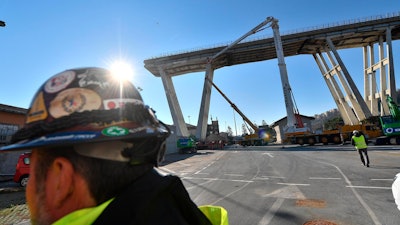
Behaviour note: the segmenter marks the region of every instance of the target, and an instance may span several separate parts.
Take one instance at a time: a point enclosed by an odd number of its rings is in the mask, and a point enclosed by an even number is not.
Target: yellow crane
[[[264,129],[261,129],[251,122],[249,118],[228,98],[218,87],[217,85],[210,80],[206,78],[212,85],[228,102],[231,106],[243,119],[254,131],[255,132],[244,136],[244,141],[242,141],[242,145],[264,145],[268,144],[270,138],[269,136]]]

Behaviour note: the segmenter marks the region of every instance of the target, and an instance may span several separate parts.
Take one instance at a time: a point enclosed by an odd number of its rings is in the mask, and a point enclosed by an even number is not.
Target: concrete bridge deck
[[[385,33],[387,28],[391,29],[392,36],[392,40],[396,40],[400,39],[400,13],[389,16],[360,20],[341,25],[309,30],[285,35],[281,35],[282,43],[285,57],[303,54],[312,54],[324,52],[323,47],[327,45],[326,41],[326,37],[330,37],[336,49],[343,49],[367,46],[378,42],[380,35],[384,37],[384,43],[386,39]],[[207,59],[221,51],[225,46],[212,48],[155,58],[144,60],[144,66],[155,76],[160,76],[159,66],[170,76],[180,75],[188,73],[197,72],[206,70]],[[273,37],[239,43],[216,59],[213,63],[213,69],[217,69],[225,66],[229,66],[246,63],[268,60],[276,58],[276,54]]]

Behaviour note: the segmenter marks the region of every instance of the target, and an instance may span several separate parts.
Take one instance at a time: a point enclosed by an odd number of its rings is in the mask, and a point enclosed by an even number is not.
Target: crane
[[[235,41],[228,45],[220,51],[215,54],[207,59],[206,72],[206,78],[212,82],[213,74],[212,69],[212,65],[218,58],[224,54],[231,48],[249,36],[265,29],[268,27],[271,27],[273,31],[274,42],[277,56],[283,90],[285,104],[287,115],[287,124],[285,128],[284,132],[297,132],[299,128],[304,130],[304,126],[299,113],[297,107],[294,103],[293,95],[290,87],[284,57],[282,43],[280,36],[279,29],[278,20],[273,17],[267,17],[265,20]],[[196,135],[201,140],[205,139],[206,131],[207,126],[205,118],[207,118],[208,114],[209,107],[210,91],[203,91],[202,101],[202,105],[200,109],[198,125]],[[204,90],[208,90],[212,87],[205,83],[204,84]],[[252,124],[250,121],[249,125]]]
[[[281,38],[279,30],[278,20],[273,17],[267,17],[264,21],[251,30],[240,38],[223,49],[212,57],[210,58],[209,63],[211,63],[219,56],[224,53],[230,48],[238,43],[247,37],[264,29],[268,27],[272,27],[273,33],[274,43],[277,57],[283,91],[285,105],[286,109],[287,117],[287,124],[285,129],[285,133],[294,132],[303,132],[308,130],[305,128],[294,100],[294,96],[290,86],[287,72]],[[249,125],[253,123],[250,122]]]
[[[264,129],[261,129],[254,124],[250,120],[233,102],[222,92],[218,86],[209,79],[206,78],[212,85],[224,98],[231,106],[243,119],[254,131],[254,134],[250,134],[245,136],[245,144],[243,145],[263,145],[268,144],[269,139],[270,137],[269,136]]]
[[[212,85],[228,102],[231,106],[243,119],[256,133],[259,129],[259,128],[250,121],[248,117],[244,115],[244,113],[240,110],[239,109],[223,92],[210,80],[206,78]]]

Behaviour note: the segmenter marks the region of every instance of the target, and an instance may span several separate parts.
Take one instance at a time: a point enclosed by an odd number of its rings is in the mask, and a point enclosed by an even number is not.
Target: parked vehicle
[[[195,141],[191,138],[190,137],[186,138],[187,137],[182,137],[177,140],[177,145],[178,151],[180,154],[189,153],[196,153],[197,151],[196,145]]]
[[[30,167],[30,159],[31,153],[24,153],[20,155],[16,166],[16,171],[13,178],[14,182],[19,183],[21,187],[26,187],[27,184],[29,179]]]
[[[309,132],[305,132],[301,133],[300,132],[294,133],[290,133],[286,134],[286,138],[285,142],[292,144],[301,144],[299,145],[307,144],[312,145],[320,143],[325,144],[325,145],[330,143],[335,144],[340,144],[346,142],[351,141],[352,134],[353,130],[357,130],[363,133],[367,138],[371,139],[375,139],[382,136],[382,131],[379,127],[374,124],[360,124],[358,125],[345,125],[341,126],[337,129],[329,130],[324,130],[321,134],[317,134]]]
[[[379,145],[396,144],[400,144],[400,111],[399,107],[391,96],[387,96],[386,101],[387,104],[389,108],[390,115],[382,116],[381,115],[380,120],[384,136],[381,137],[376,140],[376,144]]]

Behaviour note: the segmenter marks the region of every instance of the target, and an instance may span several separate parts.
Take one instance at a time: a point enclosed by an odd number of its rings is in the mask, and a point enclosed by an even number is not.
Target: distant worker
[[[166,148],[166,139],[170,133],[169,128],[155,117],[153,110],[145,105],[137,89],[128,81],[118,80],[110,71],[99,68],[78,68],[64,71],[52,77],[41,86],[34,97],[27,114],[25,126],[13,136],[11,145],[2,147],[0,152],[23,149],[32,149],[30,176],[26,191],[26,197],[32,225],[67,224],[168,224],[172,225],[189,224],[208,225],[217,215],[219,223],[213,224],[228,224],[226,211],[221,207],[206,206],[198,208],[191,199],[180,178],[173,175],[162,175],[155,169],[163,158]],[[221,213],[225,220],[221,220]]]
[[[358,152],[360,156],[361,161],[363,165],[369,167],[369,159],[367,150],[368,144],[367,146],[367,141],[365,137],[362,133],[357,130],[353,130],[353,135],[351,139],[351,144],[355,147]]]

